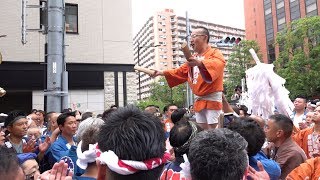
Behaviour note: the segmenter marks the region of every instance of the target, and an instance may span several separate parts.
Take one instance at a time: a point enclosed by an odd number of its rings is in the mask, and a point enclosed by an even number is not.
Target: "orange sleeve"
[[[306,177],[309,177],[309,179],[318,179],[320,175],[320,167],[319,169],[320,163],[320,158],[318,157],[316,158],[308,159],[306,162],[301,164],[288,174],[287,178],[290,178],[296,180],[305,180]]]
[[[174,69],[166,70],[163,72],[166,79],[168,83],[169,87],[173,87],[183,83],[187,81],[188,79],[188,73],[189,69],[187,64],[184,64],[178,68]]]
[[[207,70],[211,77],[212,82],[216,80],[218,77],[223,76],[224,69],[225,65],[225,61],[223,56],[221,52],[219,50],[215,49],[212,51],[214,51],[208,59],[204,59],[202,62]]]
[[[293,136],[293,140],[302,148],[303,148],[303,144],[304,136],[306,131],[304,130],[298,132]]]

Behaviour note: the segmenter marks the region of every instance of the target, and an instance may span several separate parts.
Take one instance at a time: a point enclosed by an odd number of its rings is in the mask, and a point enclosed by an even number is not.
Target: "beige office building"
[[[134,59],[135,63],[147,68],[152,68],[162,70],[179,67],[185,60],[182,51],[180,51],[180,44],[186,40],[187,33],[186,28],[186,18],[184,17],[177,16],[172,9],[165,9],[164,11],[158,12],[153,16],[149,18],[133,39],[134,43]],[[214,41],[226,37],[238,37],[244,40],[245,30],[241,29],[219,25],[212,22],[201,21],[193,19],[189,19],[191,29],[197,26],[202,26],[207,27],[210,33],[211,37],[210,41]],[[156,80],[143,73],[140,73],[140,79],[141,84],[137,88],[138,98],[144,99],[150,96],[150,84]],[[216,47],[221,50],[226,60],[232,52],[232,47]],[[138,73],[137,80],[139,79],[139,75]]]
[[[114,104],[122,106],[133,103],[137,100],[136,83],[136,74],[133,69],[134,63],[133,57],[132,32],[132,18],[131,1],[123,0],[112,1],[98,0],[65,0],[66,27],[65,44],[65,57],[67,70],[69,74],[69,107],[83,111],[92,111],[97,114],[102,112],[107,108]],[[0,11],[0,35],[6,35],[6,37],[0,38],[0,51],[4,60],[0,66],[0,87],[6,88],[7,93],[4,97],[0,98],[0,106],[1,112],[7,112],[14,109],[19,109],[29,112],[33,108],[45,110],[46,99],[43,94],[46,88],[46,77],[45,50],[46,36],[40,32],[28,32],[26,38],[27,42],[24,46],[21,42],[21,26],[22,0],[1,0]],[[27,28],[32,29],[40,28],[40,10],[36,8],[27,8],[27,17],[26,22]],[[39,5],[43,0],[28,0],[26,5]]]

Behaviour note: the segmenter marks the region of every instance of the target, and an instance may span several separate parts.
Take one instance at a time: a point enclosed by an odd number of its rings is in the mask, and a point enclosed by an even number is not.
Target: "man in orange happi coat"
[[[301,130],[293,136],[294,141],[304,150],[308,158],[320,157],[320,106],[318,106],[315,110],[314,115],[313,113],[312,121],[314,122],[314,126],[303,130]]]
[[[316,157],[318,158],[314,158],[306,160],[306,162],[301,164],[292,171],[289,174],[286,179],[289,180],[305,180],[309,178],[309,180],[316,180],[320,179],[320,157]]]
[[[160,75],[164,75],[170,87],[172,87],[188,81],[192,91],[196,96],[194,107],[197,122],[202,128],[207,129],[216,128],[219,116],[221,112],[222,106],[223,77],[225,62],[223,55],[218,49],[213,48],[208,44],[210,37],[208,29],[200,26],[195,28],[191,35],[191,46],[195,52],[193,56],[188,59],[188,61],[176,69],[161,71],[156,70],[152,78]]]

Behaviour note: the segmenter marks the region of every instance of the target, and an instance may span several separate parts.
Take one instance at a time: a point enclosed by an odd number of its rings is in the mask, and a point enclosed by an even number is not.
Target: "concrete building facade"
[[[136,83],[136,74],[133,69],[134,63],[132,49],[132,36],[131,1],[124,0],[114,1],[94,0],[96,1],[82,0],[65,0],[66,29],[65,42],[66,46],[65,51],[65,57],[67,69],[69,73],[69,103],[71,108],[83,111],[92,111],[96,113],[101,113],[105,109],[114,104],[122,106],[133,103],[137,100]],[[45,109],[46,99],[42,94],[46,88],[46,65],[45,50],[46,36],[39,32],[28,32],[26,37],[27,42],[24,46],[21,42],[21,0],[5,0],[1,3],[0,10],[0,35],[6,35],[6,38],[0,38],[0,51],[2,54],[3,62],[0,66],[0,77],[1,87],[7,90],[7,95],[0,99],[0,112],[6,112],[13,109],[21,109],[29,112],[32,108],[41,109]],[[39,29],[42,22],[41,10],[34,8],[28,8],[26,23],[29,29]],[[28,0],[28,5],[39,5],[42,0]]]
[[[178,67],[180,65],[185,61],[182,51],[180,50],[180,46],[186,39],[187,34],[186,27],[186,18],[184,17],[177,16],[172,9],[165,9],[164,11],[158,12],[148,19],[144,25],[134,37],[133,41],[134,45],[134,59],[135,63],[147,68],[152,68],[160,70],[164,70]],[[234,28],[220,25],[209,22],[192,19],[189,19],[191,30],[197,26],[203,26],[208,28],[211,37],[210,41],[221,39],[225,36],[239,37],[244,40],[245,31],[242,29]],[[137,87],[138,94],[141,93],[139,96],[144,99],[150,96],[150,84],[158,79],[153,80],[150,76],[140,72],[141,85]],[[232,47],[219,47],[227,61],[229,55],[233,52]]]
[[[260,46],[263,57],[263,62],[268,63],[272,63],[277,57],[279,53],[279,47],[274,46],[276,35],[278,32],[282,30],[293,21],[297,19],[306,17],[311,16],[316,16],[320,14],[320,0],[244,0],[245,16],[245,20],[246,38],[249,40],[256,40]]]

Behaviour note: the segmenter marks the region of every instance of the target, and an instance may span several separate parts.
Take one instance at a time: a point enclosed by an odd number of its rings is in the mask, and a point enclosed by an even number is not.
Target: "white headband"
[[[152,158],[148,160],[142,161],[124,160],[120,160],[119,158],[113,151],[109,150],[110,151],[101,152],[100,156],[96,159],[100,160],[101,164],[106,164],[111,171],[118,173],[116,174],[127,175],[133,174],[135,173],[142,170],[150,170],[155,168],[161,165],[166,163],[169,159],[170,158],[170,154],[166,152],[165,153],[162,158]]]
[[[82,152],[81,148],[82,144],[82,141],[80,141],[77,148],[77,154],[78,158],[76,162],[76,163],[80,168],[85,169],[86,169],[89,163],[95,162],[97,157],[96,152],[96,148],[97,144],[89,144],[89,149],[83,152]]]

